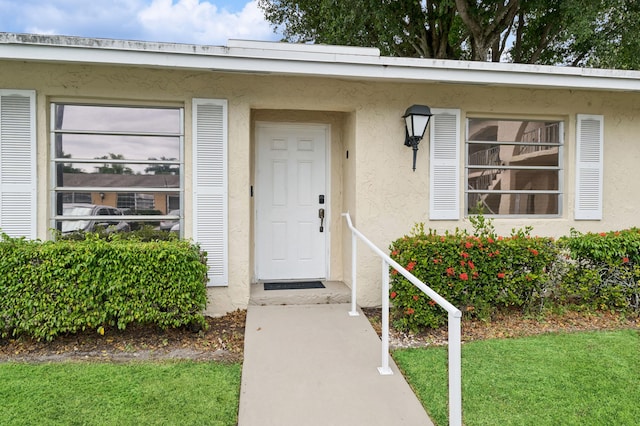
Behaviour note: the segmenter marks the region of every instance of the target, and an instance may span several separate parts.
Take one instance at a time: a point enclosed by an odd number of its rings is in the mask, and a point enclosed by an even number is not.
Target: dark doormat
[[[264,283],[264,290],[288,290],[307,289],[311,289],[326,288],[320,281],[308,281],[306,282],[278,282]]]

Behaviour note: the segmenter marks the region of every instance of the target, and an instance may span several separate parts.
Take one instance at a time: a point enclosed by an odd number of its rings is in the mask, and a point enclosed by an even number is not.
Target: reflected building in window
[[[563,122],[559,121],[515,120],[472,118],[467,122],[466,192],[467,214],[483,213],[489,215],[539,215],[556,216],[560,214],[561,199]]]

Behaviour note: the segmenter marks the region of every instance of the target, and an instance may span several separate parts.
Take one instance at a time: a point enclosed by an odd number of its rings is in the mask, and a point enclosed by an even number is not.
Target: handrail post
[[[455,426],[462,426],[461,346],[461,311],[417,278],[398,263],[377,247],[353,226],[348,212],[342,214],[345,218],[352,235],[352,303],[355,303],[356,286],[355,279],[356,270],[355,261],[355,236],[359,238],[382,259],[382,337],[382,366],[378,368],[380,375],[390,375],[394,373],[389,366],[389,269],[391,266],[415,286],[448,312],[448,328],[449,334],[448,338],[449,392],[449,424]]]
[[[382,346],[381,350],[382,358],[381,367],[377,367],[380,375],[393,375],[393,372],[389,366],[389,266],[386,260],[382,259],[382,290],[381,326],[382,330],[381,334]]]
[[[359,316],[356,305],[357,284],[356,282],[357,272],[356,268],[357,262],[357,239],[355,234],[351,231],[351,273],[352,277],[351,300],[351,311],[349,312],[349,316]]]
[[[449,358],[448,362],[449,374],[449,424],[453,426],[462,426],[462,409],[461,358],[461,317],[451,312],[448,315],[448,352]]]

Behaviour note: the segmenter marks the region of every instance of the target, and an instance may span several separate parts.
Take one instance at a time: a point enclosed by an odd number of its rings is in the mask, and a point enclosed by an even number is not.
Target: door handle
[[[318,213],[318,217],[321,219],[319,231],[322,232],[323,232],[324,228],[323,225],[325,213],[325,209],[324,208],[320,208]]]

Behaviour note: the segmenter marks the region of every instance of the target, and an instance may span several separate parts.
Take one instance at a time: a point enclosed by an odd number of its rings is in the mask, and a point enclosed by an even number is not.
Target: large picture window
[[[557,216],[561,214],[563,169],[562,171],[563,122],[542,120],[519,120],[472,118],[467,119],[466,163],[465,173],[466,183],[466,214]]]
[[[121,226],[122,230],[134,229],[144,224],[158,227],[161,220],[177,220],[182,223],[182,209],[183,189],[183,149],[184,127],[183,109],[174,107],[124,106],[53,103],[52,108],[51,153],[53,176],[52,201],[53,206],[52,227],[61,230],[79,230],[78,225],[85,226],[80,230],[91,231],[96,223],[116,223],[127,222],[130,226]],[[93,204],[96,209],[74,208],[73,203]],[[83,194],[81,201],[77,194]]]

